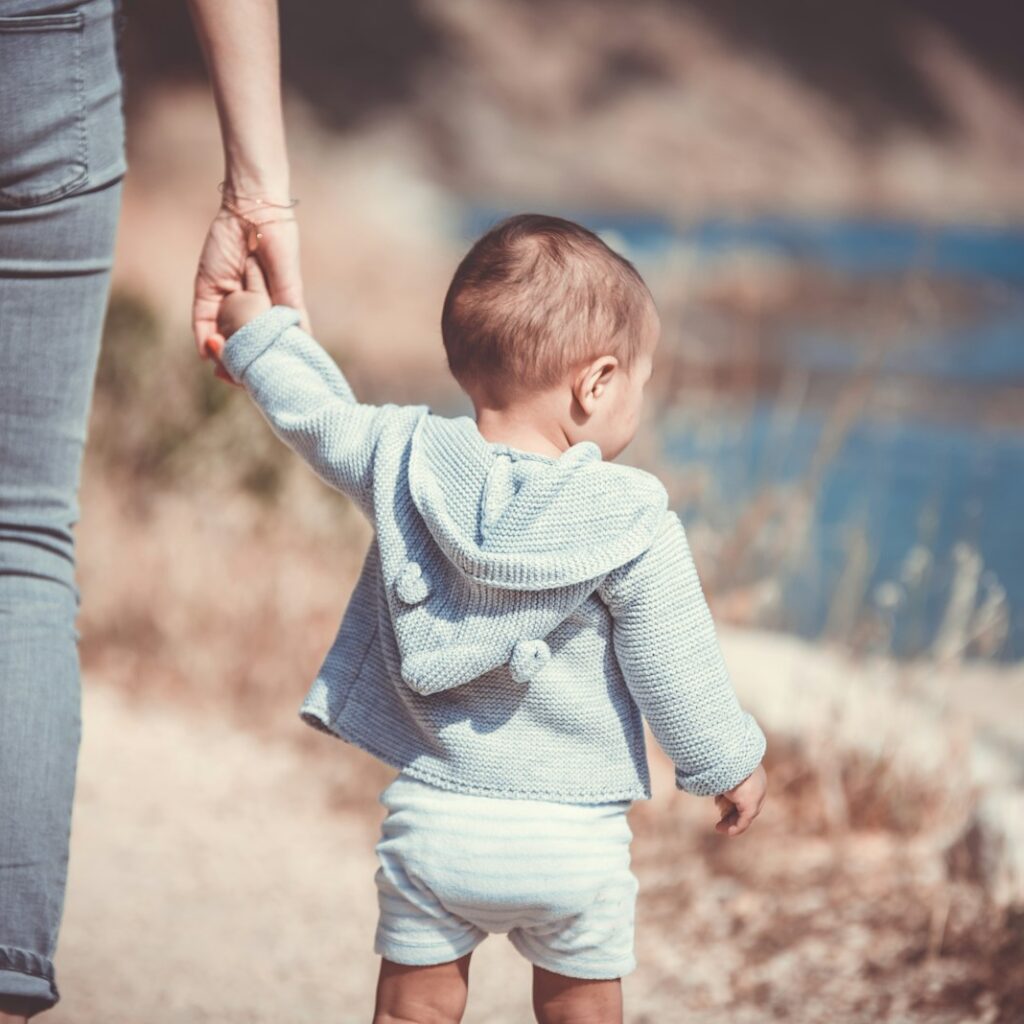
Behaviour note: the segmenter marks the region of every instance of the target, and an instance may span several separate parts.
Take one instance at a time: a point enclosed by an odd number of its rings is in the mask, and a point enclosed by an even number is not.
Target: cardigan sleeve
[[[765,752],[766,739],[753,717],[741,709],[726,668],[681,522],[674,513],[668,512],[651,546],[639,557],[608,575],[598,591],[612,615],[614,652],[629,691],[662,748],[675,763],[677,787],[697,795],[716,795],[730,790],[756,769]]]
[[[299,326],[299,312],[287,306],[275,306],[243,326],[228,339],[221,358],[230,375],[247,390],[277,436],[302,457],[327,484],[349,495],[368,511],[372,494],[372,464],[375,447],[388,411],[396,407],[358,404],[346,379],[326,351]]]

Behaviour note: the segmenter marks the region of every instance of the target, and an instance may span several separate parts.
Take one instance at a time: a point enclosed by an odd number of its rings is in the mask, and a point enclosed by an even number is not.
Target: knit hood
[[[544,639],[585,600],[608,573],[635,558],[650,546],[666,512],[666,491],[656,478],[634,468],[603,462],[598,445],[588,441],[573,446],[556,459],[487,442],[469,417],[447,419],[425,414],[413,430],[409,449],[408,482],[417,534],[421,525],[432,540],[423,559],[412,558],[399,568],[395,581],[394,623],[405,681],[422,693],[458,686],[506,663],[520,683],[536,675],[551,654]],[[418,606],[422,610],[407,617],[402,611]],[[444,595],[426,600],[439,588]]]

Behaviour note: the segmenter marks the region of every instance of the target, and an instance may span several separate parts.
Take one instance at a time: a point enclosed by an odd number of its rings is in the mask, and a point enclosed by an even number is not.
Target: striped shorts
[[[458,959],[473,950],[490,933],[506,933],[515,948],[533,964],[564,976],[592,979],[616,978],[634,970],[634,919],[638,881],[630,870],[628,801],[590,805],[486,797],[446,791],[401,774],[379,797],[387,812],[376,849],[380,864],[375,876],[380,913],[374,948],[381,957],[403,965],[430,965]]]

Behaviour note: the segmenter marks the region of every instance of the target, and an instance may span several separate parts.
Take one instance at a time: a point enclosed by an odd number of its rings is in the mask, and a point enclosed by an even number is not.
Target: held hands
[[[206,338],[205,351],[217,364],[216,373],[220,378],[232,381],[221,361],[221,354],[227,339],[248,322],[271,308],[272,302],[266,282],[259,264],[253,255],[246,258],[243,276],[243,288],[231,292],[223,298],[217,311],[216,322],[217,331]]]
[[[764,766],[760,765],[751,775],[729,791],[715,797],[715,802],[722,816],[715,826],[716,831],[730,837],[738,836],[747,830],[760,811],[765,799],[767,784],[767,778]]]
[[[192,317],[194,340],[200,357],[217,359],[217,354],[223,346],[223,338],[215,334],[218,312],[223,300],[243,287],[248,248],[247,227],[243,221],[221,211],[213,221],[203,246],[196,274]],[[270,221],[260,225],[259,264],[266,277],[265,289],[273,302],[291,306],[300,312],[304,329],[309,330],[308,314],[305,309],[299,263],[299,240],[297,223],[290,219]],[[218,361],[217,376],[231,380]]]
[[[251,256],[246,259],[243,278],[243,289],[232,292],[223,299],[217,313],[217,331],[226,340],[249,321],[272,307],[272,302],[265,278],[255,257]]]

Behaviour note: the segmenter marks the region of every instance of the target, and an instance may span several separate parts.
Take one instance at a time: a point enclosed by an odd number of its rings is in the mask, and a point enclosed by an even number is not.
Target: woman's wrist
[[[240,179],[227,176],[224,181],[223,186],[224,199],[235,197],[259,198],[275,204],[287,204],[291,198],[287,178]]]
[[[288,202],[290,198],[290,175],[287,165],[272,167],[265,164],[258,167],[247,167],[230,161],[225,165],[224,184],[224,191],[229,194],[252,196],[282,203]]]

